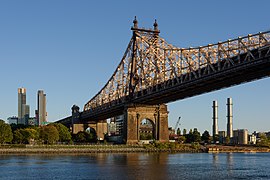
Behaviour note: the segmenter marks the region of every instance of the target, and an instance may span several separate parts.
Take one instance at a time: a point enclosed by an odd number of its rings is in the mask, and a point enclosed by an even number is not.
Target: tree
[[[0,143],[3,144],[8,142],[8,143],[12,141],[13,137],[12,130],[9,124],[6,124],[5,121],[1,120],[0,121]]]
[[[194,128],[193,133],[193,142],[200,142],[201,140],[200,132],[196,129],[198,128]]]
[[[202,135],[201,137],[202,138],[200,139],[206,143],[210,143],[211,142],[210,139],[210,135],[208,131],[206,130],[205,130]]]
[[[183,129],[183,135],[186,135],[187,134],[187,130],[185,129]]]
[[[27,125],[21,124],[11,124],[10,127],[11,125],[12,132],[13,132],[18,129],[24,129],[28,127]]]
[[[259,135],[260,140],[258,141],[257,145],[262,146],[269,146],[269,144],[270,146],[269,141],[267,137],[264,133],[263,133]]]
[[[37,130],[36,130],[32,128],[24,128],[26,129],[21,129],[21,133],[23,136],[23,142],[26,144],[31,144],[29,143],[33,142],[38,139],[38,134]]]
[[[177,130],[177,135],[181,135],[181,131],[179,127]]]
[[[24,137],[22,133],[21,134],[21,129],[18,129],[14,131],[13,136],[13,142],[17,144],[22,144],[24,139]]]
[[[194,142],[193,133],[191,128],[188,135],[187,133],[185,136],[186,140],[187,144],[188,143]]]
[[[184,136],[179,136],[178,138],[178,142],[181,143],[185,143],[186,139],[186,137]]]
[[[51,123],[53,124],[49,124],[51,125],[55,127],[56,127],[57,131],[58,129],[59,137],[59,141],[62,142],[67,142],[71,141],[71,134],[68,128],[62,124],[60,123]]]
[[[73,135],[73,141],[82,143],[85,142],[95,142],[96,140],[96,135],[95,137],[94,133],[84,132],[86,131],[82,131],[78,132],[79,133]]]
[[[49,126],[44,126],[40,128],[40,134],[39,136],[42,141],[46,144],[52,144],[56,143],[59,139],[59,134],[56,127],[48,125]]]

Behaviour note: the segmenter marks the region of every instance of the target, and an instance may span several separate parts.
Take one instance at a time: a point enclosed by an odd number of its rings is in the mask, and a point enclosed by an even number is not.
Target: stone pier
[[[169,140],[168,129],[168,116],[167,105],[164,104],[160,105],[142,105],[133,104],[126,106],[125,110],[124,129],[123,139],[127,144],[131,144],[138,143],[140,139],[139,135],[139,131],[141,122],[145,119],[149,120],[154,126],[153,133],[154,139],[160,142],[166,142]]]

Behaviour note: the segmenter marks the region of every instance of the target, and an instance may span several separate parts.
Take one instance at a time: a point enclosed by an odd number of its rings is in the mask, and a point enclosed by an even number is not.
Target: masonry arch
[[[151,140],[156,139],[155,126],[154,120],[153,122],[151,119],[145,118],[141,120],[139,124],[139,140]]]
[[[90,135],[92,132],[92,134],[96,135],[96,130],[92,127],[87,127],[85,130],[86,133],[87,131]]]

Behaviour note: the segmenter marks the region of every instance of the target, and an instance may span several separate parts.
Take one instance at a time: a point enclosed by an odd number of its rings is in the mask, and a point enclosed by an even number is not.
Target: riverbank
[[[26,153],[33,154],[57,154],[62,153],[60,154],[85,153],[149,153],[154,152],[152,153],[159,152],[177,152],[194,153],[203,152],[198,146],[190,145],[183,145],[175,147],[175,145],[171,143],[161,143],[154,145],[104,145],[106,144],[98,145],[95,144],[91,145],[4,145],[0,146],[0,154],[28,154]]]
[[[108,145],[104,144],[100,145],[44,145],[4,145],[0,146],[0,154],[79,154],[102,153],[156,153],[160,152],[177,153],[220,153],[243,152],[270,152],[270,149],[265,147],[245,146],[232,146],[212,145],[202,146],[198,144],[187,144],[165,143],[159,143],[154,145]]]
[[[241,146],[239,145],[234,146],[230,145],[226,146],[222,145],[210,145],[206,146],[206,151],[212,153],[222,153],[239,152],[270,152],[270,148],[265,147],[261,147],[246,145]]]

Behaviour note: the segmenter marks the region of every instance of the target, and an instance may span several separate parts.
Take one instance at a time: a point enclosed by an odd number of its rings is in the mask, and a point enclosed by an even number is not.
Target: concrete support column
[[[85,125],[83,124],[72,124],[72,134],[76,134],[81,131],[82,131],[86,130],[84,129]]]
[[[100,121],[96,123],[96,129],[97,139],[100,140],[104,140],[104,136],[108,131],[107,123],[105,119],[104,121]]]

